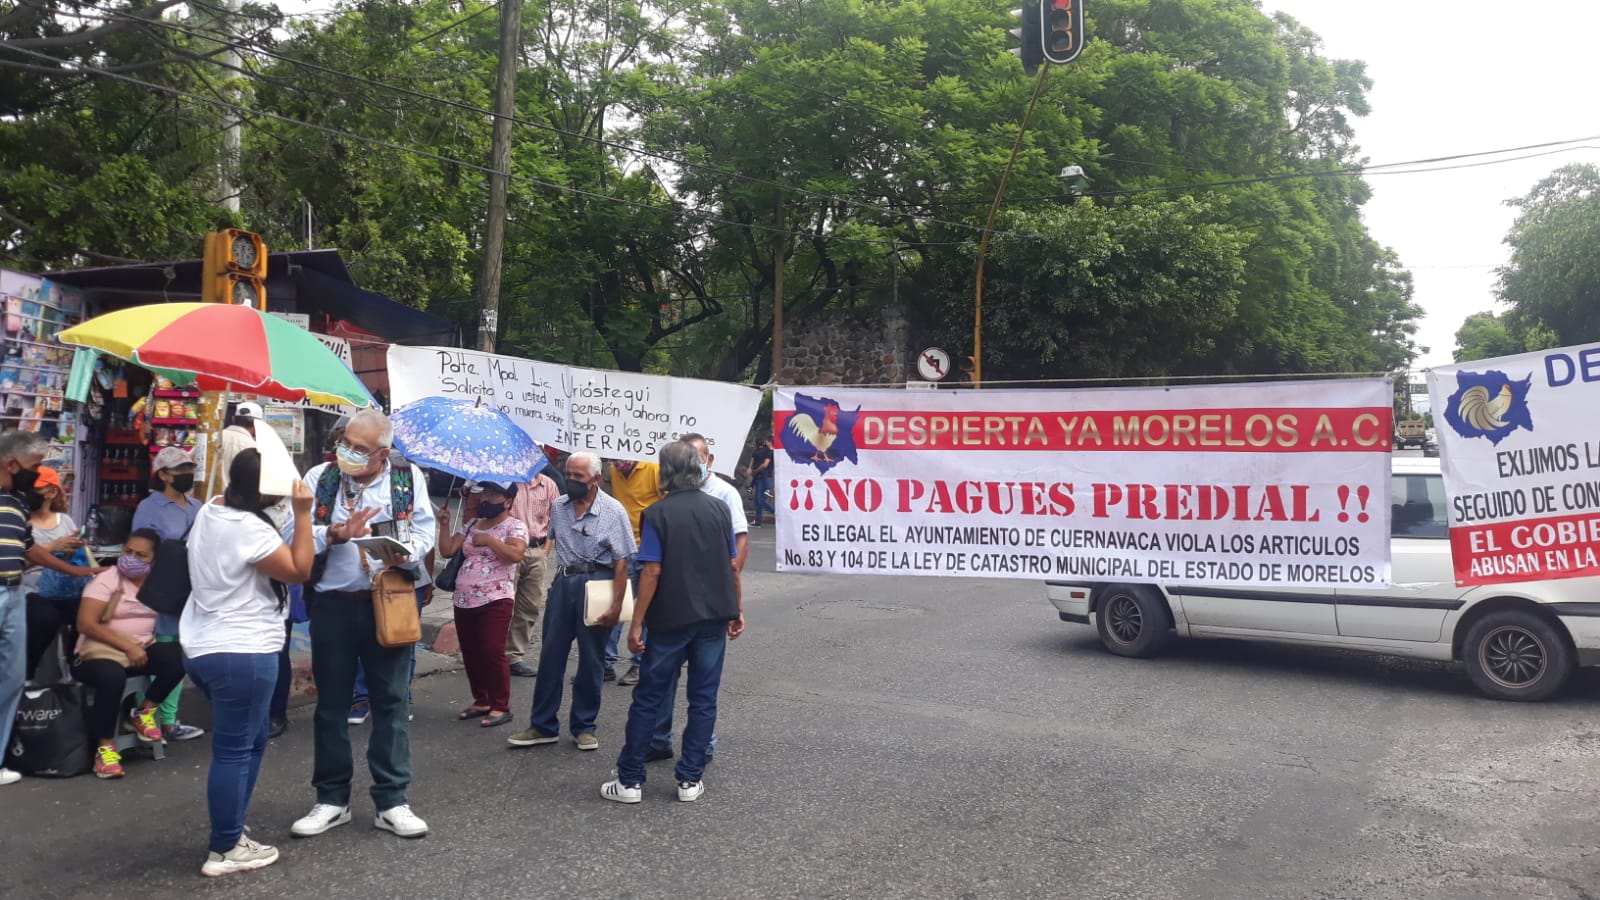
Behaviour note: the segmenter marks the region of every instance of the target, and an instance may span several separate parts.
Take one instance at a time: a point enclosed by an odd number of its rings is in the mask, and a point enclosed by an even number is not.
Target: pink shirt
[[[459,533],[467,536],[463,545],[463,562],[458,572],[456,586],[451,598],[455,606],[468,609],[483,606],[498,600],[514,598],[520,562],[506,562],[488,546],[476,546],[471,539],[472,531],[479,530],[474,521],[464,523]],[[487,531],[502,541],[517,539],[525,541],[529,538],[527,526],[519,519],[508,515],[503,522]]]
[[[153,641],[157,613],[137,600],[138,586],[120,575],[116,567],[96,575],[83,592],[82,598],[109,602],[113,594],[120,587],[123,592],[109,625],[112,629],[135,640],[142,646],[149,646]],[[84,637],[80,636],[78,650],[82,650]]]
[[[519,486],[517,496],[511,503],[511,516],[522,521],[528,528],[531,543],[538,545],[548,537],[552,505],[561,494],[554,481],[541,473],[532,482]]]

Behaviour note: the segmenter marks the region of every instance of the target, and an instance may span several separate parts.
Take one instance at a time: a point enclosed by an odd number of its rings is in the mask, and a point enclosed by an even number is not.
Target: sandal
[[[506,724],[512,721],[514,717],[512,713],[507,712],[496,715],[492,715],[485,718],[479,723],[481,728],[490,728]]]
[[[492,710],[486,709],[481,709],[474,707],[467,707],[458,714],[458,720],[463,721],[488,716]]]

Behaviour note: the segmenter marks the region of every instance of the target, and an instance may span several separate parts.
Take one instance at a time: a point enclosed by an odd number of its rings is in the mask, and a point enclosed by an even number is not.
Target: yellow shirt
[[[611,486],[613,497],[622,504],[629,517],[636,541],[641,540],[641,522],[642,512],[662,497],[659,486],[659,466],[655,463],[637,461],[631,474],[626,476],[614,463],[611,470]]]

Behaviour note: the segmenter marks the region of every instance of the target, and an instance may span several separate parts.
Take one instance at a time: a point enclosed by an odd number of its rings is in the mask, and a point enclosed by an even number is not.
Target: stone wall
[[[786,324],[783,359],[775,378],[778,383],[800,385],[837,384],[888,384],[903,385],[906,380],[917,378],[911,326],[904,310],[893,306],[875,306],[861,309],[830,310]]]

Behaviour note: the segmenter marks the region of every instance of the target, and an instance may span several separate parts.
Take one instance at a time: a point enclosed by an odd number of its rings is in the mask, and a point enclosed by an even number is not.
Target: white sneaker
[[[213,877],[262,868],[277,861],[279,853],[276,848],[255,842],[247,837],[241,836],[236,846],[225,853],[210,852],[201,872],[204,876]]]
[[[349,823],[352,819],[350,808],[321,803],[317,803],[307,815],[294,823],[291,828],[291,834],[296,837],[308,837],[320,835],[335,827]]]
[[[682,802],[692,802],[698,799],[705,793],[705,786],[703,781],[698,781],[694,782],[679,782],[678,789],[678,799]]]
[[[632,804],[640,803],[642,799],[642,784],[624,785],[620,780],[615,778],[601,786],[600,793],[603,798],[623,803]]]
[[[0,785],[5,785],[15,783],[22,779],[22,775],[15,771],[3,768],[0,768]]]
[[[404,804],[379,812],[375,818],[374,827],[391,832],[403,838],[420,838],[428,835],[428,827],[425,821],[414,814],[408,805]]]

